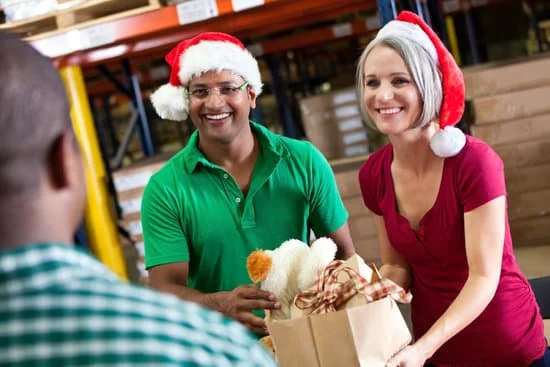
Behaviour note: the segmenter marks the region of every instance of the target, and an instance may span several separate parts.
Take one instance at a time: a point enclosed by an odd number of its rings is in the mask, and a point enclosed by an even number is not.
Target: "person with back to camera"
[[[0,78],[2,85],[0,92],[0,143],[0,366],[82,367],[89,366],[194,366],[212,367],[251,366],[260,367],[276,365],[270,355],[242,325],[195,304],[145,288],[124,283],[98,261],[72,244],[73,236],[82,219],[86,198],[83,162],[71,124],[70,109],[62,82],[51,61],[24,42],[7,33],[0,32]]]
[[[415,341],[387,362],[388,367],[444,366],[449,367],[507,367],[550,366],[549,354],[543,332],[543,322],[531,288],[515,261],[508,221],[503,163],[496,153],[483,141],[464,134],[454,126],[460,119],[464,110],[464,83],[461,71],[436,34],[416,14],[405,12],[384,26],[363,51],[358,64],[357,81],[363,115],[378,130],[389,137],[390,143],[372,154],[360,169],[359,181],[365,205],[373,212],[379,239],[382,262],[380,273],[412,292],[413,298],[411,306],[412,324]]]
[[[239,321],[257,334],[265,334],[266,328],[261,310],[281,307],[273,295],[252,284],[246,269],[246,259],[251,252],[259,248],[269,250],[292,238],[308,243],[311,229],[318,236],[329,236],[338,246],[338,258],[347,258],[355,252],[347,222],[348,215],[338,191],[331,167],[320,151],[307,142],[280,136],[249,120],[250,110],[256,107],[256,98],[263,90],[258,63],[239,40],[225,33],[207,32],[181,42],[169,52],[166,58],[171,68],[169,83],[162,86],[152,94],[151,100],[158,114],[164,118],[183,122],[188,115],[196,128],[185,147],[167,162],[148,182],[142,200],[142,220],[145,249],[145,261],[152,287],[217,310]]]

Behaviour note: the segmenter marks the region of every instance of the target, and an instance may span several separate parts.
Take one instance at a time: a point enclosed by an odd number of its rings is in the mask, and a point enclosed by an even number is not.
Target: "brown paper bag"
[[[275,351],[275,356],[281,367],[320,367],[315,343],[309,317],[304,317],[291,320],[266,321],[269,332],[271,336]]]
[[[363,295],[358,294],[343,305],[339,311],[322,314],[317,314],[280,321],[267,321],[267,325],[272,338],[277,359],[282,367],[300,367],[304,366],[323,367],[379,367],[383,367],[389,358],[411,342],[411,335],[400,311],[392,297],[386,297],[368,304]],[[341,265],[351,267],[370,283],[380,280],[378,269],[368,267],[360,256],[354,256]],[[291,311],[291,315],[295,317],[309,314],[295,307]]]
[[[277,359],[281,367],[300,367],[304,366],[335,367],[384,367],[387,360],[411,342],[411,335],[395,301],[388,296],[380,300],[360,306],[345,309],[335,312],[289,320],[268,322],[268,328],[273,340]]]
[[[389,297],[364,305],[345,309],[337,312],[311,317],[310,320],[321,367],[352,366],[384,367],[388,359],[411,342],[411,335],[395,301]]]

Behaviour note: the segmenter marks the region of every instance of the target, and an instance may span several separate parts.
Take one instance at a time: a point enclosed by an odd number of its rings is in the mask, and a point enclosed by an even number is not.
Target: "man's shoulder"
[[[150,333],[149,337],[159,337],[178,348],[197,351],[201,350],[212,361],[219,359],[225,359],[229,361],[242,362],[251,356],[250,348],[255,348],[256,342],[243,326],[232,320],[228,319],[218,312],[206,309],[199,305],[191,302],[183,301],[173,295],[165,294],[137,285],[128,285],[120,283],[116,287],[122,296],[112,306],[112,312],[118,312],[125,319],[129,318],[143,326],[144,333]],[[259,353],[258,357],[263,356]]]
[[[155,172],[151,176],[148,183],[163,187],[175,188],[177,184],[189,176],[186,164],[187,154],[185,147],[169,159]]]
[[[107,365],[123,359],[130,362],[149,361],[157,361],[161,365],[176,364],[204,366],[217,365],[216,361],[221,361],[224,366],[255,359],[250,365],[258,366],[263,365],[262,361],[269,365],[269,358],[255,346],[256,342],[242,326],[235,322],[225,318],[219,313],[205,309],[198,305],[180,300],[174,296],[160,293],[141,286],[124,283],[118,280],[106,280],[100,276],[90,276],[46,289],[32,295],[25,296],[29,304],[35,304],[32,308],[36,310],[28,315],[55,315],[50,319],[42,321],[40,333],[46,336],[61,334],[75,345],[82,345],[79,350],[74,350],[73,357],[78,358],[83,355],[93,355],[99,364]],[[20,320],[22,329],[30,327],[36,322],[36,316],[25,316]],[[54,351],[54,357],[65,358],[62,351]],[[24,358],[32,358],[32,353]]]
[[[317,149],[309,140],[303,139],[291,138],[286,136],[278,135],[278,138],[280,142],[288,151],[292,153],[305,154],[310,154]]]
[[[103,314],[114,315],[120,320],[128,320],[144,327],[143,332],[147,333],[151,332],[158,333],[162,329],[165,336],[177,341],[186,340],[191,343],[193,338],[189,338],[189,333],[208,333],[211,341],[228,342],[234,338],[241,339],[241,343],[250,340],[249,336],[243,326],[226,318],[218,312],[209,310],[197,304],[181,300],[173,295],[159,292],[141,285],[125,283],[121,281],[105,282],[98,278],[95,282],[89,281],[88,286],[79,290],[75,289],[74,294],[81,295],[85,298],[89,296],[95,300],[103,299],[108,300],[107,307],[98,307],[93,302],[89,303],[89,315],[99,315]],[[150,325],[145,329],[144,325]],[[231,332],[231,336],[226,335]]]

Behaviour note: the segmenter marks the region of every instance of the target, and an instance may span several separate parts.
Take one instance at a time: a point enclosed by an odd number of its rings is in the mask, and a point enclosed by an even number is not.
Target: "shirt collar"
[[[257,137],[260,144],[260,148],[262,153],[276,156],[276,158],[280,158],[288,154],[288,152],[283,144],[282,144],[280,136],[271,132],[263,126],[252,121],[250,121],[252,131]],[[215,167],[203,154],[198,147],[198,132],[196,129],[189,139],[183,153],[186,168],[188,172],[195,172],[199,163],[203,166],[210,167]]]
[[[115,275],[101,263],[80,249],[73,245],[63,244],[35,244],[22,246],[14,249],[0,251],[0,284],[6,281],[22,278],[30,279],[24,283],[30,287],[34,286],[39,287],[47,286],[39,280],[46,272],[50,275],[47,279],[54,279],[58,282],[62,282],[64,277],[69,282],[74,278],[76,273],[80,277],[86,277],[101,278],[108,281],[114,281],[117,279]]]

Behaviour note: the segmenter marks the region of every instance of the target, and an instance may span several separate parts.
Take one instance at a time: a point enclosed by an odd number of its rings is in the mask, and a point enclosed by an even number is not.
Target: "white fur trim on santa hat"
[[[446,126],[445,128],[440,130],[432,137],[430,142],[430,146],[433,152],[438,156],[444,158],[451,157],[457,155],[462,149],[466,143],[466,137],[464,133],[459,129],[453,126]]]
[[[177,87],[170,84],[166,84],[158,88],[155,92],[151,94],[151,101],[159,116],[164,119],[176,121],[184,121],[188,115],[188,98],[183,87]]]
[[[180,70],[178,76],[183,86],[187,86],[188,82],[195,76],[198,76],[205,72],[227,70],[231,71],[243,77],[249,83],[257,97],[261,94],[263,86],[257,61],[248,50],[240,48],[238,45],[228,42],[214,41],[203,41],[190,47],[181,55],[180,64]]]
[[[436,48],[426,33],[416,24],[398,20],[394,20],[387,23],[378,33],[375,39],[381,39],[391,37],[405,38],[421,46],[438,65],[438,58]]]

